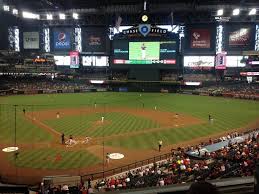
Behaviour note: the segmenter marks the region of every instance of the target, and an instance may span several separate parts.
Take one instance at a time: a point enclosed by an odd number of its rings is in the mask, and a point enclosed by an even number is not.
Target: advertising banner
[[[79,68],[79,52],[77,51],[71,51],[70,53],[69,51],[70,59],[70,68]]]
[[[83,51],[86,53],[90,53],[92,54],[97,53],[95,54],[102,53],[107,53],[107,41],[108,35],[106,35],[106,29],[104,28],[85,28],[82,32],[82,41]]]
[[[229,46],[232,47],[245,46],[249,45],[251,36],[250,33],[251,35],[251,28],[240,28],[240,29],[232,31],[229,32]]]
[[[205,69],[203,70],[210,69],[214,68],[215,64],[215,56],[185,56],[184,59],[184,67],[192,69],[200,70]]]
[[[226,51],[230,50],[231,51],[243,51],[254,50],[255,38],[255,26],[253,25],[229,25],[231,24],[227,25],[224,31],[225,31],[225,36],[224,34],[225,40],[225,45]]]
[[[39,32],[23,32],[23,48],[26,49],[39,49]]]
[[[191,29],[190,33],[191,33],[190,49],[191,48],[196,48],[194,49],[201,48],[209,48],[212,46],[210,45],[211,39],[211,33],[209,29]]]
[[[216,64],[215,69],[218,70],[225,70],[226,68],[227,61],[226,58],[226,54],[228,53],[224,52],[220,52],[222,53],[218,53],[216,56]]]
[[[54,30],[53,34],[54,38],[53,41],[54,39],[54,49],[57,50],[67,50],[71,49],[71,32],[68,30],[60,30],[56,29],[58,30]]]
[[[55,64],[58,66],[70,66],[70,56],[54,56]]]

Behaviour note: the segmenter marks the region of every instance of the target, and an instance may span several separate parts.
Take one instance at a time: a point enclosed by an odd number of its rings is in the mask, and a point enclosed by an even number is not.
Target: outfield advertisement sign
[[[204,49],[212,47],[211,46],[210,44],[211,40],[211,33],[209,29],[191,29],[191,37],[190,48],[201,49],[199,48],[204,48]]]
[[[205,69],[203,70],[209,69],[213,69],[215,65],[215,57],[213,56],[185,56],[184,59],[184,67],[187,68],[199,70]]]
[[[83,52],[86,54],[103,54],[108,53],[107,45],[108,41],[108,35],[106,34],[106,30],[105,28],[97,27],[93,28],[95,27],[90,28],[83,28],[82,33],[82,42]]]
[[[71,33],[67,30],[54,30],[53,34],[54,38],[54,49],[57,50],[67,50],[71,49]]]
[[[232,47],[245,46],[249,45],[251,36],[250,37],[251,32],[251,28],[244,28],[246,27],[242,28],[236,30],[230,31],[229,36],[229,46]]]
[[[215,36],[216,38],[216,26],[214,25],[194,24],[192,25],[187,25],[185,29],[184,48],[184,53],[188,55],[197,55],[195,56],[204,55],[215,55],[216,41]]]
[[[255,26],[253,25],[227,25],[224,31],[225,31],[225,36],[224,34],[225,40],[225,47],[226,51],[230,50],[231,51],[241,51],[254,50],[255,38]]]
[[[23,32],[23,48],[26,49],[39,49],[39,32]]]

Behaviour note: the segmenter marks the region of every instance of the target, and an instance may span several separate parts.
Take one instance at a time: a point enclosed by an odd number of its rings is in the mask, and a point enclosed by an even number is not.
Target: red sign
[[[243,76],[259,76],[259,72],[240,72],[240,75]]]
[[[209,29],[192,29],[191,32],[191,48],[209,48],[211,47],[210,43],[211,39],[211,34]]]
[[[215,69],[220,70],[225,70],[226,68],[226,54],[228,53],[224,52],[220,52],[222,53],[218,53],[216,57],[216,64]]]
[[[79,68],[79,52],[77,51],[71,51],[70,53],[69,51],[70,59],[70,68]]]
[[[47,62],[47,60],[42,58],[37,58],[33,60],[34,62],[39,63]]]
[[[251,28],[240,28],[240,29],[233,31],[229,33],[229,46],[235,47],[236,46],[244,46],[249,45],[250,41],[250,34]]]
[[[164,64],[176,64],[176,60],[172,59],[168,60],[164,60]]]

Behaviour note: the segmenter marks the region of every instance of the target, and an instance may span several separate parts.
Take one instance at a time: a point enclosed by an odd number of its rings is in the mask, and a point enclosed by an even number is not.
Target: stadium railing
[[[139,161],[126,165],[119,167],[103,171],[100,172],[87,174],[82,176],[82,179],[83,181],[89,179],[89,178],[93,180],[99,179],[111,176],[124,172],[135,169],[135,168],[139,168],[146,165],[153,164],[153,163],[168,159],[169,158],[172,156],[172,153],[166,153],[168,154],[157,155],[159,156],[154,156],[154,157]]]

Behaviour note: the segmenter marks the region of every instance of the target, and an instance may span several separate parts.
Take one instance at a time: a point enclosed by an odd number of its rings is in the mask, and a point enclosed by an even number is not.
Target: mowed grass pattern
[[[112,112],[108,113],[105,112],[101,113],[94,113],[85,115],[83,113],[77,116],[66,116],[59,119],[54,119],[42,121],[47,125],[60,132],[69,135],[85,137],[86,136],[94,137],[107,136],[115,134],[120,134],[148,129],[154,128],[158,128],[160,127],[159,123],[146,118],[125,113],[121,112]],[[104,125],[101,124],[101,118],[104,117]]]
[[[101,160],[92,154],[86,151],[80,150],[82,151],[73,151],[55,148],[49,149],[45,148],[47,149],[37,149],[20,151],[18,157],[15,162],[14,154],[9,153],[11,154],[8,155],[9,159],[12,163],[18,167],[32,168],[39,169],[67,169],[80,168],[97,164],[103,161],[101,161]]]
[[[17,142],[17,143],[32,142],[32,143],[39,142],[47,142],[52,140],[53,139],[51,135],[47,132],[43,130],[27,120],[24,116],[22,112],[23,107],[21,106],[16,107],[16,112],[14,106],[10,105],[0,105],[0,142],[4,143],[8,143],[15,142],[15,137]],[[16,137],[15,136],[15,130],[16,132]]]
[[[126,136],[119,139],[115,139],[104,143],[107,145],[118,146],[137,149],[148,149],[156,147],[158,139],[162,139],[165,145],[171,144],[194,139],[203,136],[207,136],[232,129],[243,127],[259,118],[259,102],[254,101],[240,100],[202,96],[198,96],[174,94],[144,93],[140,96],[140,93],[108,93],[63,94],[27,96],[19,96],[1,97],[1,102],[8,104],[18,104],[21,109],[24,104],[47,105],[45,106],[28,106],[32,110],[43,110],[63,108],[80,108],[84,106],[88,107],[92,107],[96,101],[98,107],[118,107],[143,108],[143,104],[146,109],[154,109],[155,105],[159,111],[177,112],[181,114],[188,114],[203,120],[205,124],[180,128],[174,128],[157,132],[152,132],[140,135],[131,136],[131,137]],[[49,125],[61,132],[65,131],[68,135],[74,131],[76,136],[84,135],[96,137],[103,135],[101,127],[90,131],[91,125],[91,121],[101,116],[93,114],[92,116],[88,115],[80,117],[74,117],[57,120],[47,121]],[[104,132],[106,136],[110,134],[117,133],[123,134],[126,130],[141,130],[145,128],[137,125],[145,123],[146,126],[154,127],[158,124],[149,122],[143,121],[143,117],[132,118],[128,121],[129,116],[123,113],[115,115],[112,113],[107,114],[107,120],[111,120],[111,123],[106,125]],[[17,131],[17,136],[19,142],[38,141],[51,141],[51,136],[42,129],[34,126],[29,122],[21,119]],[[1,139],[5,141],[13,141],[13,117],[5,115],[6,122],[2,123],[0,117],[0,129],[5,131],[8,125],[11,130],[0,134]],[[208,116],[210,113],[214,119],[214,123],[212,125],[208,123]],[[124,118],[125,115],[126,126],[121,124],[121,119],[114,117]],[[117,126],[114,130],[113,125],[119,122],[123,127]],[[22,114],[18,114],[17,117],[22,117]],[[2,111],[1,115],[7,113]],[[37,133],[41,134],[39,139]],[[137,122],[141,118],[141,122]]]

